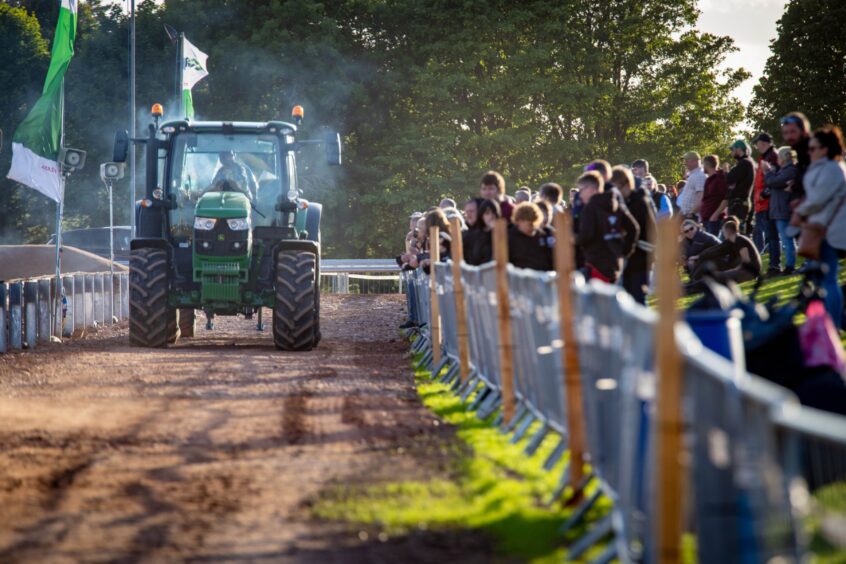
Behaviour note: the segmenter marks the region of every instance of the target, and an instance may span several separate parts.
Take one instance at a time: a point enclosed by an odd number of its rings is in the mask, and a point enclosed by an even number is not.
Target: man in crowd
[[[632,163],[631,167],[631,171],[635,179],[642,179],[649,175],[649,164],[647,160],[643,159],[637,159]]]
[[[703,165],[704,171],[707,176],[703,192],[700,211],[705,229],[711,235],[718,236],[725,214],[721,207],[721,203],[727,198],[728,186],[725,173],[719,166],[719,156],[710,154],[703,159]]]
[[[638,303],[645,304],[649,281],[649,274],[653,264],[654,239],[656,232],[656,218],[653,206],[643,188],[634,188],[635,180],[631,172],[623,166],[615,166],[612,171],[612,182],[620,190],[629,211],[638,225],[639,235],[636,248],[625,264],[622,282],[623,287]]]
[[[809,121],[803,113],[799,112],[791,112],[781,119],[781,131],[783,140],[796,152],[797,158],[796,166],[797,168],[797,177],[790,190],[794,198],[801,198],[804,194],[804,190],[802,180],[805,172],[810,165],[810,158],[808,150],[811,128]]]
[[[563,212],[566,208],[563,201],[563,188],[557,183],[550,182],[543,184],[540,188],[540,199],[549,203],[556,212]]]
[[[519,188],[515,194],[515,203],[517,204],[531,201],[532,193],[530,188],[526,186],[522,186],[524,187]]]
[[[579,230],[576,236],[576,244],[583,250],[586,273],[589,278],[594,278],[615,284],[622,272],[624,260],[632,254],[640,235],[638,225],[622,201],[617,190],[606,190],[605,181],[599,171],[595,169],[584,173],[577,182],[580,198],[584,205],[580,218]]]
[[[484,199],[492,199],[498,203],[503,217],[510,221],[512,212],[514,207],[510,200],[506,197],[506,188],[505,181],[501,174],[495,171],[489,171],[481,177],[480,188],[480,197]]]
[[[681,255],[685,270],[690,273],[695,263],[694,257],[697,257],[707,249],[719,245],[720,241],[715,235],[702,230],[697,222],[691,219],[686,219],[682,224],[681,229],[682,233],[681,244],[682,244]]]
[[[684,188],[678,198],[677,203],[681,213],[684,218],[697,218],[699,211],[706,178],[705,174],[700,164],[701,158],[698,152],[690,151],[683,156],[685,168],[687,169],[686,183]]]
[[[700,291],[702,287],[700,280],[706,275],[710,274],[718,281],[724,283],[730,281],[739,283],[756,279],[761,275],[762,261],[760,255],[751,239],[739,233],[739,219],[730,215],[725,222],[722,229],[724,239],[722,243],[707,249],[696,256],[691,257],[693,264],[691,275],[693,282],[686,287],[688,293]]]
[[[759,251],[763,253],[766,247],[770,258],[770,266],[767,273],[768,276],[780,275],[781,249],[779,234],[775,222],[769,220],[770,196],[765,189],[765,167],[778,167],[778,156],[773,146],[772,137],[767,133],[763,132],[756,136],[753,142],[759,155],[753,184],[752,201],[754,213],[753,239]]]
[[[747,233],[751,233],[749,218],[751,209],[750,202],[751,193],[755,176],[755,164],[749,155],[750,151],[749,147],[744,140],[740,139],[730,145],[731,156],[735,159],[735,165],[729,171],[726,178],[729,188],[727,197],[720,209],[727,209],[728,215],[738,218],[741,230]]]

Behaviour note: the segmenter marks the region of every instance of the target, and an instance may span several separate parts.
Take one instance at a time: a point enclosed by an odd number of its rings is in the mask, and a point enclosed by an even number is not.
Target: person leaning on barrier
[[[615,284],[622,271],[624,260],[632,254],[640,235],[637,223],[626,207],[618,190],[612,188],[606,191],[603,177],[595,170],[591,170],[582,175],[577,181],[580,198],[585,205],[581,213],[579,230],[576,236],[576,244],[583,250],[585,264],[586,276]]]
[[[480,265],[491,261],[493,257],[492,244],[492,233],[494,225],[497,219],[501,217],[501,211],[499,205],[496,201],[486,199],[479,204],[478,213],[478,232],[474,238],[472,247],[464,250],[469,252],[465,252],[465,262],[471,265]]]
[[[720,282],[733,282],[740,283],[756,279],[761,275],[762,261],[757,249],[751,239],[739,233],[740,220],[733,216],[729,216],[722,228],[724,241],[718,245],[707,249],[698,255],[692,257],[694,265],[691,274],[692,283],[686,287],[687,293],[693,293],[701,290],[701,284],[697,282],[707,275]]]
[[[525,268],[537,270],[552,270],[552,253],[547,234],[541,228],[543,217],[541,212],[536,204],[529,202],[524,202],[517,205],[512,216],[513,224],[508,231],[508,240],[509,262],[519,268]]]
[[[451,238],[449,234],[449,225],[446,215],[441,208],[436,208],[426,214],[424,224],[424,229],[427,236],[433,226],[439,227],[439,241],[435,242],[427,239],[428,249],[435,244],[440,244],[440,259],[442,262],[450,259],[451,243]],[[424,270],[425,273],[430,274],[431,256],[430,251],[426,250],[425,256],[419,258],[420,267]]]
[[[649,273],[652,267],[654,254],[654,240],[656,232],[656,220],[654,208],[648,200],[649,196],[643,188],[634,188],[635,181],[631,172],[623,166],[615,166],[612,171],[612,182],[620,190],[629,211],[638,225],[639,231],[639,238],[637,242],[637,247],[627,261],[623,273],[622,283],[624,288],[638,303],[645,304],[649,281]]]
[[[471,257],[476,239],[479,237],[481,230],[480,226],[479,209],[481,204],[484,200],[480,198],[472,198],[464,204],[464,218],[467,228],[462,233],[462,243],[464,260],[470,265],[469,257]]]
[[[685,270],[689,273],[695,265],[695,259],[692,257],[697,257],[707,249],[719,245],[720,241],[716,236],[706,231],[694,220],[690,219],[686,219],[682,224],[681,229],[681,261],[683,262]]]

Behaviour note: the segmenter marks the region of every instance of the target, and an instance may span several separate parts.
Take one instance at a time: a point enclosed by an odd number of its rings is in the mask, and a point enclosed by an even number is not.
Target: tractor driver
[[[232,187],[248,196],[249,199],[254,201],[258,186],[255,176],[247,165],[235,158],[235,154],[232,150],[219,153],[220,166],[213,179],[209,190],[218,190],[225,184],[232,188]]]

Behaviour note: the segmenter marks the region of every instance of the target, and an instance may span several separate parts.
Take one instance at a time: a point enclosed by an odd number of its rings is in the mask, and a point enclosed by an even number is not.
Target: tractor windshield
[[[252,219],[254,225],[271,225],[275,212],[275,205],[280,194],[288,192],[288,174],[285,159],[281,158],[278,137],[274,135],[250,133],[184,133],[177,136],[174,142],[169,179],[169,192],[176,200],[176,207],[170,213],[170,234],[177,239],[190,239],[193,229],[195,204],[203,194],[213,191],[230,191],[239,192],[247,196],[253,204]]]

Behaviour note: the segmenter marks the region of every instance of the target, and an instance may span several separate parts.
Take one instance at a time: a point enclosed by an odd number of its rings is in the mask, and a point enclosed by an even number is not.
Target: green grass
[[[338,487],[324,494],[313,507],[314,514],[320,518],[357,524],[374,525],[390,536],[406,535],[416,529],[451,531],[469,530],[482,532],[491,538],[499,555],[534,562],[560,562],[564,556],[563,542],[579,536],[585,529],[571,531],[566,540],[558,532],[571,511],[557,503],[550,507],[545,504],[551,498],[565,462],[548,472],[542,469],[543,462],[555,446],[556,439],[549,436],[531,458],[523,454],[526,440],[514,446],[490,421],[479,420],[445,385],[431,382],[429,372],[417,372],[416,379],[419,393],[424,404],[445,421],[454,426],[459,445],[454,451],[453,476],[421,481],[401,481],[363,488]],[[602,500],[589,517],[592,521],[609,510],[610,503]]]
[[[765,303],[774,297],[779,305],[785,304],[797,295],[803,278],[802,275],[792,275],[790,276],[781,276],[765,280],[758,292],[756,299],[759,303]],[[679,299],[680,309],[686,309],[694,302],[700,298],[702,294],[696,294]],[[842,286],[846,281],[846,261],[840,261],[839,282]],[[739,285],[745,294],[750,295],[756,282],[751,281]],[[767,270],[769,263],[768,255],[763,255],[763,271]],[[846,331],[841,331],[841,337],[844,347],[846,347]],[[799,316],[796,321],[800,324],[804,318]],[[797,267],[804,263],[800,257]],[[651,306],[655,304],[654,297],[650,301]]]

